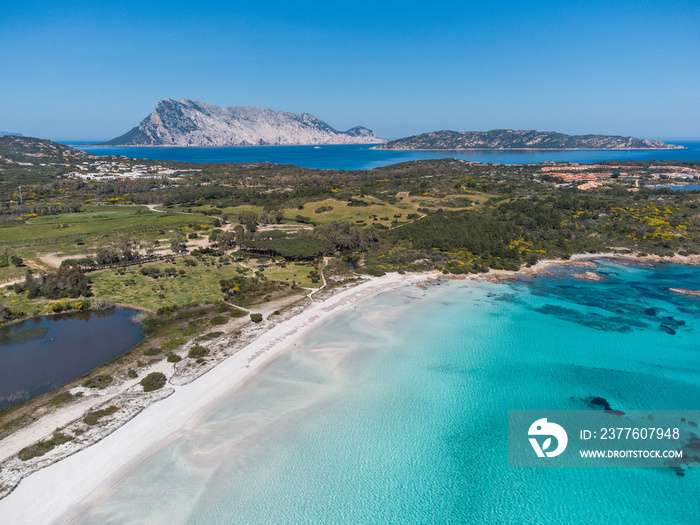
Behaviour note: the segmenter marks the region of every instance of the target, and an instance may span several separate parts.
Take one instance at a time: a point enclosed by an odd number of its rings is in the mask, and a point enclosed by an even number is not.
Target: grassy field
[[[21,278],[25,276],[28,267],[16,267],[11,265],[6,267],[0,268],[0,283]]]
[[[157,268],[162,271],[169,267],[185,271],[185,276],[171,277],[163,277],[156,279],[139,274],[140,266],[129,267],[121,276],[116,270],[106,270],[91,274],[93,293],[97,296],[113,299],[118,302],[140,305],[154,310],[167,305],[179,305],[219,301],[223,297],[220,291],[219,280],[237,275],[236,270],[237,266],[232,264],[218,268],[212,265],[205,265],[202,261],[195,267],[186,266],[181,258],[175,264],[157,263],[143,265],[144,268]]]
[[[138,266],[129,267],[122,275],[115,270],[106,270],[91,274],[93,294],[97,296],[112,299],[118,302],[139,305],[156,310],[164,306],[221,301],[222,297],[219,284],[220,280],[240,275],[237,270],[245,271],[249,276],[261,266],[253,259],[248,263],[244,263],[249,269],[235,263],[218,266],[214,257],[203,257],[196,266],[187,266],[183,259],[176,259],[174,264],[162,263],[144,264],[143,268],[157,268],[162,271],[169,268],[185,271],[184,275],[175,277],[163,277],[156,279],[142,275]],[[263,270],[268,279],[282,281],[288,284],[294,279],[299,286],[312,286],[309,274],[313,269],[312,265],[288,264],[285,269],[274,263]]]
[[[86,212],[36,217],[22,222],[3,223],[0,227],[0,248],[8,248],[22,256],[32,257],[42,253],[51,253],[59,251],[64,254],[81,253],[114,237],[123,234],[134,236],[137,240],[158,238],[168,234],[170,230],[186,227],[190,224],[204,224],[211,225],[212,219],[202,215],[154,212],[145,207],[137,206],[124,207],[86,206]],[[78,246],[78,241],[85,244]]]
[[[237,223],[241,211],[251,211],[260,214],[263,212],[262,206],[244,205],[239,206],[216,208],[217,210],[221,210],[221,213],[225,213],[229,214],[229,221],[233,223]],[[200,213],[211,210],[215,207],[210,205],[192,206],[171,205],[173,206],[161,207],[161,209],[169,211],[184,211],[188,213]]]
[[[36,298],[31,300],[27,299],[26,294],[18,294],[6,287],[0,288],[0,304],[1,304],[13,310],[19,310],[31,316],[45,315],[51,312],[51,304],[57,301],[40,298]],[[72,299],[68,301],[76,301]]]
[[[296,216],[300,215],[309,218],[313,223],[322,225],[334,222],[347,222],[353,224],[363,224],[357,222],[362,220],[365,224],[380,223],[387,227],[391,225],[392,221],[407,222],[406,215],[415,212],[418,206],[407,199],[396,204],[385,203],[373,197],[364,197],[356,199],[366,202],[369,206],[348,206],[348,202],[332,199],[310,202],[305,204],[303,210],[293,209],[285,209],[285,220],[293,221]],[[332,210],[316,213],[316,209],[332,206]],[[402,215],[396,218],[395,215]]]
[[[269,265],[263,270],[264,274],[268,279],[290,283],[294,280],[297,285],[308,288],[315,288],[320,287],[320,283],[312,284],[309,274],[316,266],[312,264],[296,263],[287,263],[285,268],[277,264]],[[254,263],[249,266],[259,268],[260,264]]]
[[[394,204],[386,202],[372,196],[359,197],[355,198],[364,202],[369,206],[348,206],[348,201],[333,199],[327,199],[305,203],[302,210],[295,208],[284,208],[284,221],[295,225],[297,216],[302,216],[310,220],[313,224],[322,225],[334,222],[347,222],[358,226],[369,225],[378,223],[388,227],[408,223],[407,214],[416,213],[419,207],[438,207],[443,206],[447,209],[472,209],[481,205],[493,196],[487,194],[475,193],[466,194],[462,193],[438,198],[434,196],[419,196],[405,197]],[[229,214],[229,220],[234,223],[238,222],[238,218],[241,211],[250,211],[260,214],[264,211],[262,207],[247,205],[222,208],[222,212]],[[450,200],[465,197],[469,199],[475,204],[468,207],[455,207],[448,204]],[[194,213],[207,211],[213,208],[209,205],[199,206],[185,208]],[[326,207],[326,211],[316,211]]]

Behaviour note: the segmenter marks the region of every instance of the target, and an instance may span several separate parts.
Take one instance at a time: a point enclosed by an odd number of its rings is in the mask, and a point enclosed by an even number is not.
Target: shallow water
[[[671,265],[653,267],[627,266],[601,260],[602,283],[570,278],[571,270],[505,284],[451,282],[423,290],[411,286],[373,298],[319,328],[304,344],[280,359],[188,433],[134,471],[88,511],[80,523],[246,524],[371,523],[699,523],[700,472],[689,468],[682,478],[669,469],[532,469],[507,467],[507,414],[513,409],[590,409],[586,399],[601,395],[617,409],[700,409],[700,353],[696,339],[700,321],[700,299],[667,292],[669,287],[700,289],[700,270]]]
[[[100,365],[126,352],[145,338],[140,326],[131,322],[134,311],[114,308],[95,312],[82,312],[35,318],[8,327],[0,328],[0,410],[6,409],[28,399],[50,391],[81,376]]]

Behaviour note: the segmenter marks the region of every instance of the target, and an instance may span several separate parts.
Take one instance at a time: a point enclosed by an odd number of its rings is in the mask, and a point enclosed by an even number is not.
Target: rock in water
[[[307,113],[297,114],[275,110],[238,106],[224,108],[196,101],[164,99],[156,103],[155,110],[138,125],[124,135],[102,144],[105,145],[142,146],[209,146],[339,144],[375,144],[383,142],[371,130],[359,126],[346,131],[338,131],[316,117]]]
[[[602,276],[594,272],[590,271],[587,271],[582,273],[572,274],[572,277],[580,279],[582,279],[594,281],[599,281],[604,280]]]

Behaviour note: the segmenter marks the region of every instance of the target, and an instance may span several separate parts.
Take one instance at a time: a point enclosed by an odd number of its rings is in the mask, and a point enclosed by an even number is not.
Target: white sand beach
[[[524,275],[533,276],[557,265],[571,265],[587,268],[586,260],[609,257],[637,262],[671,262],[683,264],[699,264],[698,257],[661,258],[652,256],[622,256],[612,253],[599,254],[577,254],[566,260],[543,260],[529,268],[522,268],[518,271],[492,270],[485,274],[458,276],[440,275],[436,272],[409,275],[389,274],[379,278],[368,278],[366,282],[338,293],[322,301],[312,303],[305,311],[272,327],[252,342],[191,383],[182,385],[166,385],[175,391],[168,397],[154,403],[125,424],[98,442],[26,477],[10,495],[0,500],[0,515],[2,523],[23,524],[71,523],[121,479],[144,461],[187,432],[217,407],[240,389],[267,365],[297,345],[301,346],[310,333],[332,318],[351,310],[362,301],[386,291],[436,278],[488,280],[498,282]],[[31,441],[50,434],[57,427],[54,418],[41,419],[23,436]],[[72,446],[67,443],[56,448]]]
[[[388,290],[426,280],[431,276],[390,274],[380,278],[375,278],[316,303],[300,314],[273,327],[251,343],[193,382],[177,387],[172,395],[151,405],[130,421],[97,443],[30,475],[8,496],[0,501],[0,515],[3,523],[39,525],[43,524],[72,522],[130,471],[190,428],[242,387],[264,367],[296,345],[302,345],[306,337],[315,329],[332,318],[352,309],[361,301]],[[54,428],[46,428],[48,434]]]

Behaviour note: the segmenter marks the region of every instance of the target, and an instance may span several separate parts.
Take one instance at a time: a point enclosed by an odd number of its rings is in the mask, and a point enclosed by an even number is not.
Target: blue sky
[[[151,112],[156,101],[163,98],[188,98],[219,105],[249,105],[313,114],[340,130],[363,124],[385,139],[442,129],[483,130],[498,128],[553,130],[568,133],[607,133],[666,139],[700,139],[700,1],[619,1],[387,2],[164,2],[160,1],[78,2],[5,2],[0,22],[0,130],[59,140],[96,140],[112,138],[129,130]]]

